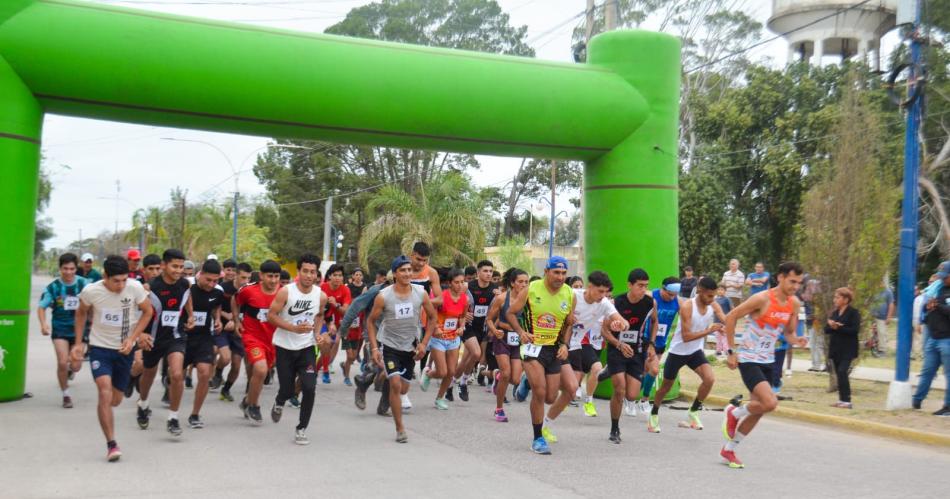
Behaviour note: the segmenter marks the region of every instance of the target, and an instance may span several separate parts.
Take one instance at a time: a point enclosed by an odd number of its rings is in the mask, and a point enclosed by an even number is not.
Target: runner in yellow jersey
[[[506,315],[506,322],[512,326],[521,338],[521,352],[525,369],[532,391],[530,410],[534,434],[532,450],[539,454],[551,454],[547,441],[543,435],[545,403],[549,404],[562,403],[566,405],[574,395],[576,380],[567,362],[568,346],[575,303],[572,289],[565,285],[568,267],[567,260],[559,256],[553,256],[548,260],[544,273],[544,278],[530,284],[527,292],[512,301]],[[523,309],[524,325],[517,319]],[[559,390],[563,400],[557,400]]]

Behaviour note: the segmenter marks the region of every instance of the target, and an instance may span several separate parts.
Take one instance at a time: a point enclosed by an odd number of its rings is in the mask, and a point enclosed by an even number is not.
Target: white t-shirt
[[[601,332],[602,322],[617,310],[607,297],[602,298],[599,302],[588,303],[584,297],[585,289],[574,289],[575,301],[574,322],[569,349],[574,350],[580,349],[585,335],[589,335],[588,340],[595,348],[601,348],[603,343]]]
[[[316,315],[319,311],[322,292],[318,286],[313,286],[310,292],[306,294],[300,291],[296,282],[293,282],[287,286],[288,292],[287,300],[279,316],[290,324],[314,323]],[[300,334],[285,330],[281,328],[276,328],[272,340],[274,345],[289,350],[301,350],[315,345],[314,333]]]
[[[141,315],[138,306],[149,298],[149,294],[136,279],[128,279],[124,288],[121,293],[113,293],[106,288],[102,280],[85,287],[79,295],[81,301],[91,307],[89,311],[92,321],[89,341],[91,346],[118,350],[124,340],[128,338]]]
[[[742,287],[745,281],[745,275],[739,270],[734,271],[726,271],[723,275],[723,283],[726,289],[725,296],[731,298],[742,298]],[[733,286],[739,286],[737,287],[731,287]]]
[[[921,313],[925,303],[926,299],[926,295],[922,293],[915,298],[913,303],[912,320],[912,325],[915,327],[919,326],[921,323],[920,319]],[[946,365],[944,368],[947,369]]]

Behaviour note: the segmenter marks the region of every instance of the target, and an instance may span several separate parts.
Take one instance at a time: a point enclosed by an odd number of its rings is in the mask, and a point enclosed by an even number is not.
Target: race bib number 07
[[[174,327],[178,325],[180,314],[180,312],[176,311],[163,311],[161,314],[161,325],[164,327]]]

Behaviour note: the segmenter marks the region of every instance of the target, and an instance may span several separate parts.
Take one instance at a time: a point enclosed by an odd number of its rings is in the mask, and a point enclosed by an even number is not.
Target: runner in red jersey
[[[321,348],[321,356],[318,363],[318,372],[323,371],[322,382],[328,385],[331,381],[329,371],[330,362],[336,357],[339,349],[339,341],[337,330],[344,315],[352,300],[350,290],[344,283],[344,270],[341,264],[333,264],[326,272],[326,278],[321,285],[321,289],[328,297],[328,304],[325,319],[330,336],[331,343]]]
[[[263,386],[264,379],[274,364],[276,357],[276,351],[271,340],[276,328],[267,322],[267,314],[279,288],[280,273],[281,269],[278,263],[272,260],[267,260],[260,265],[260,282],[242,287],[233,298],[242,315],[242,320],[236,323],[235,332],[242,338],[250,371],[248,391],[240,407],[246,417],[259,425],[262,421],[259,399]]]

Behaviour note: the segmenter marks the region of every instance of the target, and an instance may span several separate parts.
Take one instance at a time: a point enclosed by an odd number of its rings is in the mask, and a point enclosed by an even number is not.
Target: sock
[[[460,384],[467,384],[468,381],[470,377],[471,376],[467,373],[462,375],[461,382]]]
[[[533,427],[534,439],[537,439],[542,437],[542,430],[543,424],[532,424]]]
[[[64,397],[66,397],[70,396],[70,393],[68,388],[67,388],[62,391]]]
[[[229,391],[233,384],[232,382],[228,381],[226,381],[223,386],[223,391]]]
[[[700,410],[702,406],[702,402],[697,398],[693,402],[689,410],[693,412]]]
[[[110,449],[117,447],[117,442],[114,440],[110,440],[108,441],[107,442],[107,448]]]
[[[223,373],[223,368],[216,368],[215,371],[215,376],[220,377],[222,377]]]
[[[733,411],[733,416],[737,418],[737,419],[741,419],[749,415],[748,405],[744,405]]]
[[[589,396],[586,398],[586,402],[588,403],[592,403],[593,399],[593,396]]]
[[[654,415],[658,415],[659,410],[660,408],[660,404],[653,404],[651,411],[651,414]]]
[[[147,400],[140,399],[137,403],[138,407],[144,410],[146,410],[149,408],[149,404]]]
[[[178,419],[179,416],[177,411],[169,411],[168,418],[170,420],[174,419]]]
[[[554,420],[549,418],[549,417],[546,416],[544,417],[543,426],[546,427],[550,428],[553,424],[553,422]]]
[[[745,436],[745,435],[737,431],[733,439],[726,443],[725,448],[728,451],[734,451],[736,447],[741,441]]]
[[[611,419],[611,432],[619,432],[619,419]]]

